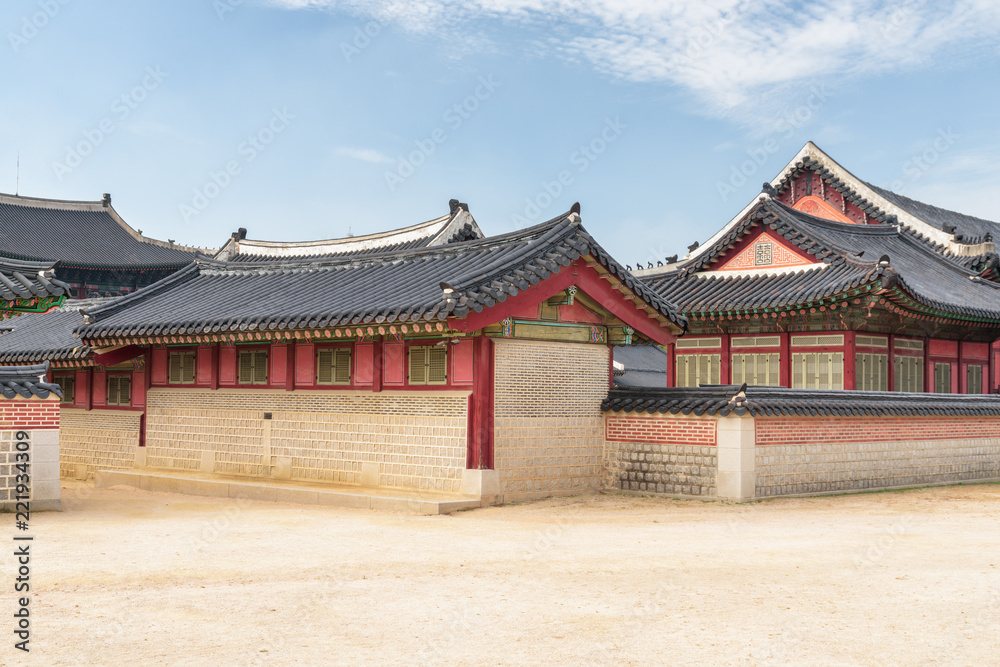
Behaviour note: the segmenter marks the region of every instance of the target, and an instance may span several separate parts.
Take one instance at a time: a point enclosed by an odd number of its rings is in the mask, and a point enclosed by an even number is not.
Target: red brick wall
[[[954,440],[984,438],[996,438],[1000,432],[1000,417],[784,417],[778,418],[756,417],[756,445],[789,445],[821,443],[892,442],[918,440]]]
[[[614,416],[608,417],[606,421],[606,440],[611,441],[689,445],[716,445],[716,419],[701,420],[654,416],[647,417],[625,416],[620,417]]]
[[[56,400],[23,400],[17,399],[7,400],[0,398],[0,429],[59,430],[60,403]]]

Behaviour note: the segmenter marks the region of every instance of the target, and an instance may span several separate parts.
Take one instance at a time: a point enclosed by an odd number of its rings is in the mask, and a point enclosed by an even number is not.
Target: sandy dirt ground
[[[41,665],[448,664],[897,665],[1000,665],[1000,484],[804,499],[785,499],[745,505],[613,495],[562,498],[434,517],[141,492],[123,487],[95,490],[80,483],[64,484],[64,511],[32,516],[32,652],[27,656],[14,650],[11,630],[3,630],[0,663]],[[3,558],[3,617],[12,629],[14,563],[10,556]],[[14,532],[12,515],[0,515],[8,543]]]

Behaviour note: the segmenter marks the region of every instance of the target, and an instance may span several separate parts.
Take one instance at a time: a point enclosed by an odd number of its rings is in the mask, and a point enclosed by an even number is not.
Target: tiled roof
[[[319,328],[372,323],[410,322],[462,318],[490,307],[549,277],[585,254],[593,258],[660,315],[678,327],[686,329],[686,321],[666,302],[609,256],[582,227],[577,207],[571,212],[535,227],[491,238],[421,249],[320,260],[294,260],[260,263],[200,261],[151,286],[86,311],[88,322],[77,330],[86,339],[286,329]]]
[[[45,377],[50,365],[46,362],[38,365],[0,367],[0,394],[7,399],[14,399],[17,395],[27,399],[36,396],[45,400],[53,393],[62,398],[63,394],[61,389],[58,385],[45,382]]]
[[[89,202],[62,201],[0,195],[0,254],[30,260],[59,262],[64,266],[122,268],[179,267],[191,262],[198,250],[144,237],[124,222],[111,206],[109,196],[105,201]]]
[[[51,273],[54,264],[50,262],[42,262],[18,260],[0,256],[0,310],[4,310],[2,301],[12,301],[16,299],[27,299],[57,297],[67,296],[70,290],[68,285],[61,281],[46,275]]]
[[[996,237],[1000,237],[1000,224],[992,221],[930,205],[868,183],[870,188],[897,206],[909,212],[916,217],[943,231],[953,230],[957,240],[967,244],[977,244],[984,241],[992,241]]]
[[[73,335],[73,331],[83,323],[82,308],[97,306],[108,299],[101,300],[71,301],[61,307],[46,313],[25,313],[2,322],[4,332],[0,334],[0,363],[19,364],[86,358],[91,350],[78,338]]]
[[[456,200],[450,200],[448,214],[432,220],[396,230],[367,235],[325,240],[301,242],[280,242],[245,239],[246,229],[240,229],[215,255],[216,259],[232,262],[256,262],[280,259],[321,259],[395,252],[436,246],[482,238],[483,234],[468,209],[467,205]]]
[[[615,412],[710,415],[798,416],[1000,416],[1000,395],[927,394],[920,393],[814,390],[794,389],[778,387],[748,386],[744,384],[661,389],[613,389],[602,403],[602,410]]]
[[[830,221],[800,212],[772,199],[763,198],[756,207],[710,248],[682,268],[657,275],[647,274],[644,278],[663,298],[676,304],[683,313],[728,311],[758,308],[781,308],[834,295],[879,280],[885,287],[898,286],[924,307],[942,313],[1000,322],[1000,287],[935,250],[912,231],[895,225],[856,225]],[[822,262],[821,266],[778,272],[756,271],[736,272],[704,270],[744,237],[763,225]]]
[[[614,375],[614,383],[616,387],[641,388],[645,387],[658,388],[667,386],[667,354],[661,347],[654,345],[626,345],[613,347],[613,359],[616,364]],[[622,367],[619,371],[617,367],[619,363]]]

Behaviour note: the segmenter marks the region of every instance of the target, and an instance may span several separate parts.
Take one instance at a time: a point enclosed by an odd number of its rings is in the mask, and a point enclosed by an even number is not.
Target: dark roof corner
[[[102,200],[102,206],[107,207],[111,206],[111,193],[103,193]]]
[[[459,210],[464,210],[465,212],[469,212],[469,207],[467,203],[460,202],[458,199],[450,199],[449,202],[449,206],[450,214],[453,215],[457,214]]]
[[[571,207],[570,212],[579,215],[581,215],[581,206],[579,202],[575,202]]]

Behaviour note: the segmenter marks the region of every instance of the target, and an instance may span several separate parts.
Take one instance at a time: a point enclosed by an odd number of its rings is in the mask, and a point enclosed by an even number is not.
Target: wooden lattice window
[[[884,354],[864,353],[856,353],[856,389],[867,391],[888,391],[888,355]]]
[[[745,382],[749,385],[780,386],[780,353],[758,353],[756,354],[733,354],[731,366],[732,384],[741,384]]]
[[[107,380],[108,391],[107,392],[107,405],[112,406],[129,406],[131,403],[131,374],[109,374]]]
[[[934,389],[934,393],[951,393],[951,364],[946,362],[938,362],[934,364],[934,374],[935,380]]]
[[[792,387],[795,388],[827,390],[832,389],[838,390],[843,389],[844,359],[843,353],[796,353],[792,355],[792,372],[793,378]]]
[[[169,355],[168,378],[169,384],[194,384],[195,380],[195,351],[171,351]]]
[[[329,348],[317,350],[317,384],[326,385],[349,385],[351,381],[351,350],[347,348]]]
[[[894,382],[896,391],[913,393],[918,392],[923,392],[923,360],[921,357],[909,356],[894,356]]]
[[[447,349],[443,346],[414,346],[409,349],[409,385],[443,385],[447,383]]]
[[[65,375],[55,375],[52,381],[61,387],[63,394],[60,402],[64,404],[71,404],[75,402],[75,374],[69,374]]]
[[[971,364],[967,368],[967,389],[966,393],[971,394],[979,394],[984,393],[983,388],[983,365]]]
[[[704,384],[720,384],[720,374],[721,356],[717,354],[681,354],[676,356],[677,376],[676,383],[678,387],[695,387]]]
[[[266,385],[268,382],[268,355],[266,350],[250,350],[239,352],[238,377],[238,384],[245,385]]]

